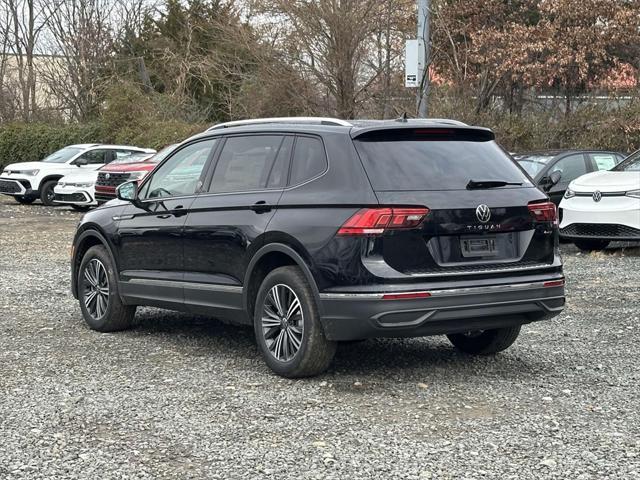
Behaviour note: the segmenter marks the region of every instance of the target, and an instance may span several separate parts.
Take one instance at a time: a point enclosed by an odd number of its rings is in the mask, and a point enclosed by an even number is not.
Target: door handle
[[[266,201],[259,201],[250,207],[254,212],[259,213],[264,213],[268,212],[272,210],[272,206],[268,205]]]
[[[176,217],[180,217],[185,215],[189,212],[181,205],[174,207],[173,215]]]
[[[184,208],[182,205],[177,205],[179,206],[174,207],[171,212],[160,215],[157,215],[157,218],[162,219],[167,219],[173,216],[177,218],[185,215],[188,213]]]

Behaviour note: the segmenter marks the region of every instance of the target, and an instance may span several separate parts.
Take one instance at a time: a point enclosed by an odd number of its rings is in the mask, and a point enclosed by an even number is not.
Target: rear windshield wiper
[[[496,188],[506,186],[521,186],[522,184],[521,182],[517,182],[497,181],[493,180],[481,181],[470,180],[466,186],[467,189],[483,189]]]

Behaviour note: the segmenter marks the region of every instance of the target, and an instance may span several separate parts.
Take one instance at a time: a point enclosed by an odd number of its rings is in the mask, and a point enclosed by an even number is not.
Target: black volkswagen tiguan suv
[[[333,359],[337,342],[377,337],[412,337],[446,334],[455,347],[470,354],[492,354],[508,348],[515,340],[523,324],[555,317],[564,307],[564,279],[559,255],[556,208],[496,143],[492,131],[449,120],[352,121],[311,118],[247,120],[219,125],[182,143],[139,186],[135,181],[119,186],[117,199],[85,215],[75,235],[72,259],[72,290],[90,327],[103,333],[132,326],[136,307],[144,305],[209,315],[253,326],[260,351],[271,370],[288,378],[322,373]]]

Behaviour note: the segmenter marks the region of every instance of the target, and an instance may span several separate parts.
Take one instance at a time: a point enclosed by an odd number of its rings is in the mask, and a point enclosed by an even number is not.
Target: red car
[[[98,173],[98,177],[95,186],[95,197],[99,205],[116,198],[116,188],[122,183],[133,180],[141,180],[159,163],[176,148],[177,144],[166,147],[156,154],[152,156],[140,156],[138,161],[130,162],[113,162],[100,169]]]

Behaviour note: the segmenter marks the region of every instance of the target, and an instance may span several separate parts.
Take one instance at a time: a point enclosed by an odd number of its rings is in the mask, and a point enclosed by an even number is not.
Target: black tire
[[[604,249],[609,245],[610,241],[604,240],[593,240],[582,239],[578,240],[574,240],[574,244],[581,250],[587,252],[596,251],[600,251]]]
[[[15,199],[18,203],[23,204],[32,204],[35,200],[35,198],[34,197],[14,196]]]
[[[488,355],[500,352],[511,346],[515,341],[519,335],[521,328],[520,324],[518,326],[487,330],[476,332],[460,333],[447,335],[450,342],[458,349],[466,353],[477,355]]]
[[[84,319],[91,329],[101,332],[110,332],[122,330],[129,328],[133,325],[136,307],[123,304],[117,288],[117,276],[109,255],[104,246],[92,246],[85,254],[81,262],[78,274],[78,295],[81,309]],[[85,272],[95,259],[105,268],[107,282],[108,298],[104,303],[103,314],[99,315],[91,311],[93,303],[86,301],[88,296],[92,291],[92,285]]]
[[[88,206],[82,205],[78,205],[72,204],[71,207],[75,210],[81,212],[85,212],[89,211],[90,207]]]
[[[267,365],[278,375],[289,378],[299,378],[317,375],[325,371],[329,366],[334,357],[336,350],[336,342],[327,340],[323,331],[313,291],[305,276],[298,267],[289,266],[276,269],[267,275],[259,289],[255,303],[254,324],[254,329],[258,346]],[[276,343],[273,337],[280,332],[286,337],[289,326],[282,327],[274,326],[270,328],[263,326],[263,314],[265,307],[269,308],[272,297],[269,293],[277,286],[295,294],[288,297],[299,300],[301,313],[291,317],[291,331],[295,327],[300,334],[301,341],[297,351],[289,358],[284,360],[277,358],[276,353],[271,351],[266,342]],[[291,341],[292,349],[296,346]]]
[[[41,185],[40,192],[40,200],[44,206],[53,206],[54,204],[53,200],[54,196],[54,188],[57,183],[57,180],[50,180],[45,182]]]

